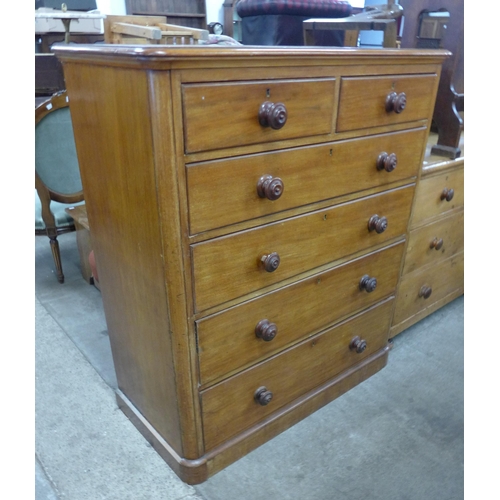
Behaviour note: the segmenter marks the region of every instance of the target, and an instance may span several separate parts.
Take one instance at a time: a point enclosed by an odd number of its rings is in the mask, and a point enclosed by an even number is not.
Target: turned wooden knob
[[[442,238],[434,238],[430,244],[430,248],[432,249],[439,250],[442,248],[443,244],[444,243]]]
[[[274,272],[278,267],[280,263],[280,258],[278,254],[279,253],[274,252],[268,255],[264,255],[261,257],[261,261],[263,265],[265,270],[268,272]]]
[[[360,290],[365,290],[369,293],[373,292],[376,288],[377,284],[377,279],[368,275],[364,275],[361,279],[359,283],[359,286]]]
[[[261,388],[257,389],[254,395],[254,398],[256,402],[263,406],[265,406],[270,403],[273,397],[272,391],[268,391],[266,387],[259,387]]]
[[[282,194],[284,189],[284,185],[282,180],[278,177],[274,178],[270,175],[263,175],[259,180],[257,186],[257,193],[260,198],[266,198],[272,201],[277,200]]]
[[[448,202],[452,200],[454,196],[454,189],[450,188],[446,188],[442,191],[440,199],[442,200],[446,200]]]
[[[351,341],[349,345],[349,348],[356,351],[356,353],[361,353],[366,349],[367,345],[367,344],[366,340],[361,339],[359,336],[355,336]]]
[[[388,225],[388,221],[386,217],[379,217],[379,216],[375,214],[369,219],[368,223],[368,227],[369,231],[373,231],[374,229],[378,234],[382,233],[387,229]]]
[[[396,168],[397,164],[397,158],[395,153],[388,154],[387,152],[383,152],[378,156],[376,165],[378,170],[384,170],[388,172],[392,172]]]
[[[432,292],[432,288],[429,286],[425,285],[423,286],[422,286],[419,292],[419,297],[424,297],[422,298],[427,299],[431,296]]]
[[[392,92],[387,95],[385,104],[385,108],[387,112],[394,112],[398,114],[402,112],[405,108],[407,99],[406,98],[406,93],[402,92],[398,94],[396,92]]]
[[[262,319],[256,326],[255,331],[256,336],[267,342],[273,340],[277,334],[277,326],[273,323],[266,319]]]
[[[285,105],[282,103],[274,103],[267,101],[260,106],[258,116],[260,125],[264,127],[270,127],[273,129],[281,129],[285,124],[287,120],[287,111]]]

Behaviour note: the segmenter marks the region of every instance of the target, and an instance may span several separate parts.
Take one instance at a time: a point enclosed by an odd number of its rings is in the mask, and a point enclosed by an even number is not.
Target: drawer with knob
[[[435,73],[425,75],[405,75],[358,77],[346,77],[341,79],[340,100],[336,132],[341,132],[414,121],[428,119],[433,110],[435,89],[439,79]]]
[[[192,164],[187,166],[187,182],[190,230],[193,234],[343,195],[369,189],[416,176],[420,166],[421,152],[426,140],[426,127],[413,130],[281,151]]]
[[[329,380],[336,375],[375,353],[387,345],[387,337],[393,301],[390,297],[385,301],[364,312],[354,316],[336,326],[309,338],[290,348],[200,393],[201,399],[205,448],[210,450],[241,431],[259,422],[272,413]]]
[[[347,315],[366,308],[395,293],[404,245],[403,241],[391,246],[315,275],[216,314],[204,318],[196,322],[198,353],[201,386],[206,386],[228,374],[273,354],[306,336],[325,328]]]
[[[434,222],[411,231],[409,236],[404,268],[403,273],[404,275],[427,265],[436,264],[442,260],[446,259],[464,250],[464,212],[463,211],[441,218]]]
[[[334,77],[313,79],[250,81],[223,83],[189,84],[182,85],[182,100],[184,120],[184,131],[185,153],[190,153],[304,137],[307,137],[332,133],[333,124],[335,81]]]
[[[396,326],[406,320],[458,290],[463,290],[464,282],[464,252],[454,255],[434,266],[430,266],[406,275],[402,277],[399,286],[393,322]]]
[[[412,218],[412,228],[427,220],[433,218],[450,211],[464,207],[464,166],[443,172],[438,175],[431,175],[423,177],[420,181],[415,196],[415,207]]]
[[[394,189],[260,227],[191,245],[196,308],[198,312],[255,291],[349,255],[369,248],[405,234],[414,192],[414,183]]]

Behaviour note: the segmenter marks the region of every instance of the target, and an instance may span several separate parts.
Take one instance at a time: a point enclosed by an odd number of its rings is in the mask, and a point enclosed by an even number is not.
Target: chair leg
[[[60,283],[64,283],[64,275],[62,270],[62,266],[59,247],[59,243],[57,240],[57,236],[49,236],[50,240],[50,245],[55,265],[56,269],[57,278]]]

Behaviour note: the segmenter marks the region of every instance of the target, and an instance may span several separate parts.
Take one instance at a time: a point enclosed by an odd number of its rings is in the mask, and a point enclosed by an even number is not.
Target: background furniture
[[[429,145],[416,191],[402,276],[399,286],[390,337],[393,337],[454,299],[464,293],[464,156],[451,160],[445,160],[441,157],[429,154],[438,137],[433,133],[433,140]]]
[[[444,51],[352,51],[310,48],[144,47],[139,57],[134,47],[120,46],[60,46],[55,49],[65,68],[95,254],[119,389],[117,397],[120,407],[179,476],[188,483],[199,483],[383,368],[388,360],[388,337],[412,200],[431,119]]]
[[[127,14],[132,15],[143,15],[166,16],[170,23],[177,25],[202,29],[207,29],[206,10],[206,4],[204,0],[125,0],[126,10]]]
[[[404,26],[401,42],[401,48],[435,47],[444,48],[452,52],[452,56],[444,64],[433,117],[433,121],[439,135],[437,141],[432,150],[432,154],[452,158],[457,158],[461,156],[460,145],[461,135],[464,129],[464,120],[463,116],[464,106],[464,0],[399,0],[400,5],[404,8]],[[423,31],[419,31],[422,27],[422,13],[439,11],[444,10],[450,13],[445,29],[433,31],[428,29],[429,25],[425,26]]]
[[[41,215],[44,225],[43,229],[49,238],[57,274],[58,282],[63,283],[64,277],[57,238],[58,234],[74,229],[74,223],[62,214],[56,218],[51,208],[51,202],[57,202],[61,204],[74,204],[83,201],[84,197],[81,182],[68,100],[66,92],[62,92],[53,96],[35,108],[35,186],[40,202]]]
[[[167,18],[163,16],[115,16],[107,15],[104,21],[104,31],[105,43],[124,44],[177,44],[181,45],[198,43],[200,41],[208,40],[208,30],[202,29],[191,28],[169,24],[167,24]]]
[[[312,1],[298,2],[290,2],[283,0],[270,1],[266,0],[240,0],[236,5],[237,14],[241,17],[242,41],[243,45],[275,45],[298,46],[304,45],[303,30],[302,22],[310,17],[329,18],[345,17],[351,15],[352,9],[348,1],[340,0],[334,0],[319,2]],[[310,33],[310,39],[314,41],[314,45],[333,46],[343,46],[344,36],[342,31],[315,31]]]

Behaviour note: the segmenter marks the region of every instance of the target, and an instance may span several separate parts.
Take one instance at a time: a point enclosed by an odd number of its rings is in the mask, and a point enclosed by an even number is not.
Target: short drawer
[[[299,340],[307,335],[323,329],[349,314],[366,308],[395,293],[404,246],[402,242],[321,273],[204,319],[197,322],[200,376],[201,385],[205,385],[241,368],[276,353],[288,345]],[[376,288],[368,290],[359,285],[364,276],[376,280]]]
[[[318,79],[253,81],[206,84],[182,84],[184,123],[185,153],[189,153],[303,137],[332,133],[333,122],[335,79],[331,78]],[[265,112],[260,113],[263,103],[270,103]]]
[[[462,167],[448,171],[438,175],[423,177],[420,182],[416,191],[415,198],[415,203],[411,225],[413,227],[426,220],[438,216],[447,212],[464,206],[464,168]]]
[[[387,345],[388,332],[393,303],[391,299],[380,305],[337,326],[310,338],[287,350],[206,390],[201,392],[202,413],[204,436],[206,450],[210,450],[244,429],[249,428],[275,411],[371,355]],[[261,387],[272,393],[272,399],[267,405],[263,406],[257,402],[254,396]],[[366,342],[366,349],[360,353],[349,347],[355,336]]]
[[[432,113],[438,81],[436,74],[428,74],[424,75],[406,75],[371,77],[346,77],[341,79],[340,100],[337,127],[338,132],[409,122],[416,120],[428,119]],[[398,99],[392,107],[389,103],[392,96]],[[400,111],[404,100],[404,109]]]
[[[212,306],[223,303],[338,259],[405,234],[414,190],[414,183],[406,186],[260,227],[196,244],[191,246],[194,277],[196,311],[202,311]],[[378,229],[369,229],[370,222],[378,221]]]
[[[464,249],[464,212],[462,211],[449,217],[442,218],[432,223],[411,231],[409,237],[403,275],[427,265],[435,264],[465,250]]]
[[[408,274],[402,277],[399,287],[394,315],[393,324],[396,325],[411,317],[457,290],[464,287],[464,254],[460,253],[446,260],[441,262],[435,266],[431,266],[423,270]]]
[[[427,133],[425,127],[414,130],[322,145],[193,164],[187,167],[190,230],[192,234],[323,200],[332,198],[416,176],[421,164],[421,156]]]

